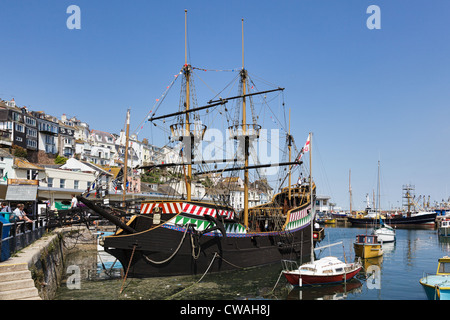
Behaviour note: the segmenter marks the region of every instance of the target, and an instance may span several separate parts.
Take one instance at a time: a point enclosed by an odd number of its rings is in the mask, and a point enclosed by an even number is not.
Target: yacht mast
[[[349,169],[349,189],[350,205],[350,216],[352,213],[352,195],[351,180],[351,169]]]
[[[376,211],[377,215],[381,215],[380,198],[380,160],[378,160],[378,171],[377,188],[377,200]]]

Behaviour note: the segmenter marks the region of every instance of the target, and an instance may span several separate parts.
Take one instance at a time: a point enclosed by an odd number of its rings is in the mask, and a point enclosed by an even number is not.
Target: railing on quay
[[[31,222],[21,221],[6,223],[0,222],[0,234],[1,252],[0,261],[6,261],[16,252],[24,248],[40,238],[41,238],[45,231],[46,227],[46,218],[39,218],[36,220],[32,220]]]
[[[26,247],[43,236],[46,230],[51,230],[55,228],[79,224],[84,224],[88,227],[93,223],[99,224],[103,221],[107,223],[109,222],[85,206],[64,210],[53,210],[47,209],[39,214],[37,219],[30,222],[22,221],[9,222],[9,217],[12,213],[0,212],[0,243],[1,251],[0,262],[8,260],[14,253]],[[121,209],[116,208],[120,216],[126,216],[127,209],[120,213]],[[135,212],[135,208],[129,212]]]

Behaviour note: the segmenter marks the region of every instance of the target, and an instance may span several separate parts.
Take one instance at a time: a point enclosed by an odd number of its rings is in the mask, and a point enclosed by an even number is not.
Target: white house
[[[83,172],[60,169],[53,166],[44,166],[46,178],[41,181],[38,190],[38,194],[39,198],[50,200],[51,209],[55,209],[55,205],[57,201],[71,200],[72,195],[79,195],[88,189],[95,180],[95,172]]]
[[[61,169],[71,171],[77,173],[88,173],[93,174],[94,178],[98,186],[100,185],[104,186],[111,192],[115,191],[115,190],[112,184],[112,179],[114,175],[112,173],[105,170],[97,166],[87,162],[80,161],[74,158],[71,158],[66,161],[66,163],[59,168]]]

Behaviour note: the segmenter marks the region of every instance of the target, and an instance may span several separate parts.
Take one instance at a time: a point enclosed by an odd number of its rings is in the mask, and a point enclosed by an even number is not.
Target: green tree
[[[68,158],[58,155],[57,155],[54,161],[55,164],[65,164],[68,159]]]

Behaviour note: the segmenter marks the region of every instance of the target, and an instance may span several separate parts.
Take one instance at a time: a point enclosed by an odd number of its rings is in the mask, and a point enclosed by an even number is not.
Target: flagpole
[[[130,116],[130,109],[127,110],[126,126],[125,149],[123,173],[123,185],[124,183],[123,190],[123,204],[126,210],[126,202],[127,182],[127,177],[128,163],[127,165],[128,159],[128,152],[129,136]]]

